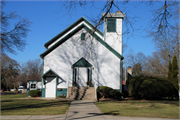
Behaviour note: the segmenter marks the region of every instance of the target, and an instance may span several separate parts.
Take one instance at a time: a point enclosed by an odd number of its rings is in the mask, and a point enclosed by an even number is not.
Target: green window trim
[[[73,82],[77,82],[77,68],[74,68],[74,73],[75,71],[74,75],[74,79],[75,81]]]
[[[85,40],[85,33],[82,33],[81,36],[81,40]]]
[[[75,80],[75,69],[74,71],[75,68],[73,66],[72,70],[73,68],[72,75],[73,73],[72,83],[72,85]]]
[[[82,57],[81,59],[80,59],[71,66],[73,67],[92,67],[92,66],[87,60]]]
[[[88,72],[88,78],[87,82],[91,81],[90,80],[90,69],[88,67],[87,71],[88,70],[87,74]]]
[[[89,79],[89,81],[92,81],[92,66],[87,60],[82,57],[81,59],[80,59],[72,65],[72,74],[73,72],[72,80],[73,82],[72,81],[72,85],[73,83],[74,82],[76,81],[77,83],[76,78],[75,79],[76,75],[74,74],[77,74],[77,68],[84,67],[88,69],[87,73],[88,71],[89,73],[88,72],[89,77],[88,75]]]
[[[73,72],[73,78],[72,76],[73,80],[72,78],[72,84],[73,86],[73,82],[77,82],[77,70],[78,68],[82,68],[82,66],[78,67],[73,67],[73,68],[72,72],[73,70],[72,74]],[[90,67],[84,67],[87,68],[87,76],[88,74],[87,82],[92,81],[92,66]]]
[[[51,72],[52,73],[57,77],[59,77],[59,75],[55,72],[53,70],[49,69],[47,72],[42,75],[42,79],[43,77],[45,80],[46,75]]]
[[[116,19],[114,18],[107,18],[107,32],[116,32]]]

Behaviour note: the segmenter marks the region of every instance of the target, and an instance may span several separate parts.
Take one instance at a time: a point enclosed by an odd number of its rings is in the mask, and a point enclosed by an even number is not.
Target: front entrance
[[[86,59],[82,58],[79,60],[75,63],[74,63],[72,67],[73,67],[73,83],[77,83],[77,87],[78,86],[86,87],[87,86],[87,82],[90,81],[91,81],[92,77],[92,66]]]
[[[45,73],[43,74],[42,79],[43,77],[42,86],[42,97],[44,97],[55,98],[56,96],[57,82],[58,78],[60,78],[54,71],[50,69],[51,70],[49,70]]]
[[[54,98],[56,97],[56,77],[47,77],[46,80],[47,81],[45,91],[45,97]]]
[[[77,71],[77,85],[80,86],[87,86],[86,82],[88,81],[87,77],[88,78],[87,68],[78,68]]]

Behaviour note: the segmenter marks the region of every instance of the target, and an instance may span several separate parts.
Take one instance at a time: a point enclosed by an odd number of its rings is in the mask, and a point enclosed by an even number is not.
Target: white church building
[[[104,32],[102,32],[98,29],[95,28],[95,26],[83,17],[80,18],[71,25],[57,35],[46,43],[45,42],[44,46],[47,50],[40,55],[43,60],[42,90],[42,97],[49,97],[54,98],[59,95],[68,96],[68,88],[73,86],[73,83],[80,87],[87,87],[87,82],[91,82],[95,90],[99,86],[107,86],[117,90],[122,91],[122,60],[124,59],[122,55],[123,54],[122,47],[122,25],[124,14],[119,11],[116,13],[108,13],[104,19]]]

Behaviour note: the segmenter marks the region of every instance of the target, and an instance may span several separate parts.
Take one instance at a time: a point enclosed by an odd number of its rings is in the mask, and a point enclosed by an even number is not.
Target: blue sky
[[[101,1],[99,2],[95,2],[95,3],[98,8],[91,8],[89,5],[86,9],[78,7],[76,10],[71,12],[73,15],[71,16],[67,15],[63,16],[67,11],[64,9],[61,10],[62,1],[7,1],[7,3],[4,9],[5,12],[16,11],[16,13],[22,17],[25,17],[29,19],[32,23],[30,29],[31,30],[28,34],[27,39],[26,37],[27,45],[23,52],[19,51],[17,51],[17,55],[15,55],[8,53],[8,56],[17,61],[21,64],[31,59],[32,60],[37,58],[41,58],[38,56],[45,51],[44,44],[74,22],[78,19],[83,16],[90,21],[89,17],[90,18],[94,17],[98,15],[100,10],[105,2]],[[126,56],[129,52],[130,49],[134,51],[134,53],[142,52],[146,55],[151,55],[151,53],[155,51],[155,48],[152,42],[152,38],[145,37],[143,37],[147,35],[145,31],[147,25],[152,15],[150,7],[149,7],[144,4],[142,4],[137,7],[129,6],[126,10],[128,9],[129,13],[128,12],[128,16],[137,16],[142,18],[137,22],[135,22],[134,28],[142,28],[140,29],[135,31],[133,37],[130,37],[126,35],[123,36],[123,41],[127,43],[129,47],[125,50],[123,54],[126,58]],[[116,8],[111,12],[117,12]],[[103,27],[101,26],[100,30],[103,31]]]

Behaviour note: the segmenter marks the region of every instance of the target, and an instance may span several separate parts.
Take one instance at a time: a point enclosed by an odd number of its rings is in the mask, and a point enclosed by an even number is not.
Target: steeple
[[[118,9],[117,13],[109,13],[105,16],[104,21],[104,39],[106,43],[107,43],[114,49],[122,55],[123,51],[122,50],[122,28],[123,18],[126,16],[119,10]],[[102,14],[105,15],[105,13]]]

